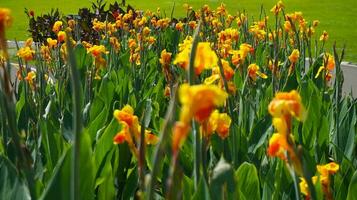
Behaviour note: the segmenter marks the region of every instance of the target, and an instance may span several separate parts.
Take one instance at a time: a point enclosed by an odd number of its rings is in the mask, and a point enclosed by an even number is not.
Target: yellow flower
[[[289,58],[290,62],[292,63],[296,63],[298,61],[300,54],[298,49],[294,49],[288,58]]]
[[[286,136],[278,133],[274,133],[270,139],[269,141],[269,145],[267,150],[267,154],[271,157],[278,157],[283,160],[286,160],[285,151],[289,149],[289,146],[286,140]]]
[[[313,24],[313,27],[317,27],[320,22],[318,21],[320,20],[314,20],[312,24]]]
[[[290,21],[285,21],[284,24],[284,29],[286,32],[290,32],[292,29],[292,27]]]
[[[305,179],[301,177],[300,179],[301,181],[299,184],[300,189],[301,193],[305,195],[305,196],[309,196],[309,190],[308,185]],[[318,177],[317,176],[313,176],[312,179],[313,184],[317,184],[316,183],[318,179]]]
[[[52,31],[56,33],[58,33],[61,29],[63,22],[61,21],[56,21],[53,26]]]
[[[318,70],[318,71],[315,76],[315,78],[318,78],[321,72],[325,70],[326,72],[326,80],[329,81],[332,75],[331,76],[331,72],[335,67],[335,62],[334,58],[331,54],[327,53],[325,53],[324,56],[323,60],[324,64],[324,66],[321,66]]]
[[[324,42],[328,40],[329,36],[327,32],[324,30],[322,35],[321,35],[319,39],[320,41],[324,41]]]
[[[8,27],[10,25],[11,21],[11,14],[10,16],[11,11],[9,9],[5,8],[0,8],[0,27],[5,26],[3,27]]]
[[[226,113],[219,113],[218,110],[215,110],[210,116],[208,123],[207,132],[209,135],[213,132],[216,132],[221,139],[224,139],[228,137],[229,133],[229,128],[231,123],[231,119],[229,115]]]
[[[184,26],[184,22],[183,24],[180,20],[175,26],[175,29],[179,31],[183,31]]]
[[[277,4],[273,6],[273,8],[269,11],[273,13],[275,14],[273,15],[278,15],[278,14],[284,7],[284,5],[282,1],[280,0]]]
[[[199,42],[197,46],[196,55],[194,63],[194,66],[196,75],[197,75],[201,74],[204,69],[210,69],[213,67],[217,66],[218,57],[217,56],[210,46],[210,43],[206,42]],[[186,39],[183,44],[178,47],[181,49],[179,54],[177,54],[177,55],[173,63],[173,64],[177,64],[181,67],[187,70],[188,70],[188,68],[192,43],[189,40],[191,39]]]
[[[317,165],[317,171],[321,174],[319,175],[326,176],[327,176],[331,174],[335,174],[339,169],[339,165],[338,164],[334,162],[330,162],[330,163],[323,165]]]
[[[223,105],[228,96],[228,94],[221,89],[215,85],[195,85],[191,86],[187,84],[181,84],[179,91],[179,98],[182,105],[182,108],[180,117],[180,121],[185,123],[189,123],[192,118],[195,118],[200,123],[208,119],[211,113],[215,108],[215,107]]]
[[[145,130],[145,141],[147,145],[155,145],[159,142],[159,138],[154,134],[153,134],[149,131]]]
[[[130,105],[126,105],[120,110],[114,110],[114,114],[113,114],[116,119],[120,122],[124,121],[130,127],[137,127],[138,125],[138,120],[137,116],[134,115],[134,111],[132,107]]]
[[[25,60],[25,61],[29,61],[33,59],[35,53],[36,52],[29,47],[27,46],[25,47],[23,47],[18,50],[17,55],[18,56]]]
[[[31,47],[33,43],[33,39],[31,38],[29,38],[25,41],[24,46],[27,47]]]
[[[42,45],[40,51],[40,52],[42,56],[45,61],[50,61],[51,59],[51,55],[50,50],[48,46]]]
[[[166,51],[166,49],[165,49],[161,52],[161,56],[159,60],[160,64],[164,67],[168,66],[169,65],[171,61],[171,57],[172,53]]]
[[[107,52],[105,46],[101,45],[95,45],[91,47],[87,50],[87,53],[91,53],[93,57],[98,58],[99,56],[100,58],[102,54],[108,54],[108,50]]]
[[[110,37],[110,43],[113,48],[117,53],[120,48],[120,44],[119,40],[115,37]]]
[[[258,65],[254,64],[250,64],[248,67],[248,74],[251,79],[255,81],[257,76],[257,75],[264,79],[268,78],[267,75],[261,72],[260,71],[260,67]]]
[[[47,43],[49,48],[51,49],[57,47],[57,40],[51,38],[47,38]]]
[[[299,120],[304,120],[305,118],[305,109],[301,102],[301,98],[299,94],[296,90],[293,90],[289,92],[278,92],[275,96],[275,97],[270,103],[268,109],[270,114],[275,118],[281,118],[287,115],[290,115],[297,118]]]
[[[66,38],[66,33],[63,31],[59,31],[57,37],[58,37],[58,41],[61,42],[65,42]]]

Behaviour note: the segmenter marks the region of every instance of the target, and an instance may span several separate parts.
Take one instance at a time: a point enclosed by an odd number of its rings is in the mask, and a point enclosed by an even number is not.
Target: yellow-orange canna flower
[[[0,8],[0,27],[5,26],[3,27],[8,27],[10,24],[12,19],[11,18],[11,11],[9,9],[5,8]]]
[[[57,47],[57,40],[56,39],[48,38],[47,39],[47,43],[49,48],[51,49]]]
[[[216,132],[221,139],[223,139],[227,138],[229,134],[229,130],[231,122],[231,120],[230,116],[226,113],[219,113],[218,110],[215,110],[210,116],[208,122],[206,130],[205,130],[207,135],[209,135],[213,133],[214,132]]]
[[[25,41],[24,46],[27,47],[31,47],[33,43],[33,38],[29,38]]]
[[[165,49],[161,52],[161,56],[159,60],[160,64],[165,67],[169,65],[171,61],[171,57],[172,53],[166,51],[166,49]]]
[[[87,53],[91,53],[93,57],[97,58],[101,56],[103,54],[108,54],[108,50],[107,52],[106,49],[104,45],[95,45],[91,47],[87,50]]]
[[[327,32],[327,31],[324,30],[322,35],[321,35],[319,39],[320,41],[324,41],[324,42],[328,40],[329,36]]]
[[[297,63],[298,59],[299,59],[300,53],[298,49],[294,49],[288,58],[289,58],[289,61],[294,64]]]
[[[66,32],[63,31],[59,31],[57,35],[58,42],[65,42],[66,38]]]
[[[299,94],[296,90],[293,90],[289,92],[280,92],[276,94],[274,99],[270,102],[268,109],[270,114],[275,118],[281,118],[285,116],[285,115],[289,115],[295,117],[299,120],[304,120],[305,118],[305,109],[303,105],[302,106],[301,98]]]
[[[56,21],[53,26],[52,29],[53,32],[57,33],[61,30],[63,23],[62,21]]]
[[[322,186],[323,193],[325,198],[328,199],[332,199],[332,194],[330,190],[330,175],[332,175],[336,173],[339,169],[339,165],[338,164],[334,162],[330,162],[330,163],[323,165],[317,165],[317,171],[319,174],[319,176],[313,176],[312,179],[313,184],[315,185],[319,179]],[[301,193],[306,196],[307,199],[311,198],[310,197],[310,192],[306,181],[304,178],[300,178],[301,181],[299,185],[300,187]]]
[[[183,31],[184,27],[184,22],[183,24],[180,20],[175,26],[175,29],[179,31]]]
[[[267,76],[267,75],[261,72],[260,71],[260,67],[254,63],[249,65],[247,71],[248,69],[248,75],[251,79],[255,81],[257,77],[257,75],[262,78],[265,79],[269,78]]]
[[[35,53],[36,52],[29,47],[27,46],[25,47],[23,47],[18,50],[17,55],[18,56],[26,61],[28,61],[33,60]]]
[[[193,117],[196,120],[200,123],[208,119],[211,113],[215,108],[215,107],[223,105],[228,96],[228,94],[221,89],[215,85],[195,85],[191,86],[187,84],[180,85],[179,93],[179,97],[182,107],[180,118],[180,122],[181,121],[188,124]]]
[[[210,46],[210,43],[206,42],[201,42],[197,44],[196,55],[194,63],[194,67],[196,75],[197,75],[201,74],[204,69],[210,69],[213,67],[217,66],[218,57],[217,56]],[[180,47],[181,51],[180,52],[176,57],[173,63],[176,64],[185,69],[188,70],[189,64],[190,55],[192,44],[188,38]]]
[[[334,70],[335,66],[335,61],[334,57],[330,54],[329,53],[325,53],[323,59],[324,65],[319,68],[317,74],[316,72],[315,78],[318,78],[322,71],[326,71],[326,77],[325,75],[326,81],[329,81],[332,75],[331,72]]]
[[[137,116],[134,115],[134,111],[132,107],[130,105],[126,105],[120,110],[114,110],[114,117],[120,122],[124,121],[130,127],[137,127],[139,123],[138,124],[138,120]]]
[[[286,160],[285,151],[286,151],[290,148],[287,142],[286,136],[279,133],[274,133],[270,139],[269,142],[269,146],[267,150],[267,154],[272,157],[278,157],[283,160]]]
[[[284,7],[284,5],[282,1],[281,0],[279,1],[278,2],[275,6],[274,4],[273,8],[269,11],[275,14],[273,15],[278,15],[278,14]]]

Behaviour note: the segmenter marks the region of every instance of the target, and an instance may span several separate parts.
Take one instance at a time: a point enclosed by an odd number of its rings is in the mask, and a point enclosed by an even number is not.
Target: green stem
[[[74,143],[73,150],[72,160],[71,183],[71,199],[76,200],[80,199],[79,193],[80,189],[79,176],[80,176],[79,172],[80,166],[79,160],[80,154],[80,135],[82,128],[81,119],[81,89],[79,80],[80,80],[74,53],[69,39],[69,35],[67,32],[67,38],[66,45],[67,43],[68,60],[71,70],[71,78],[73,98],[73,137],[74,135],[73,142]]]

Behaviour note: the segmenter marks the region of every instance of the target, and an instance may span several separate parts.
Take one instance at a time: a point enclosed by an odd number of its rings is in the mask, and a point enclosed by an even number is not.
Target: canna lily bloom
[[[298,120],[303,121],[305,118],[305,109],[303,105],[302,106],[301,98],[297,91],[293,90],[289,92],[280,92],[276,94],[274,99],[270,102],[268,109],[270,114],[275,118],[281,118],[287,116],[292,116],[297,118]]]
[[[11,23],[11,14],[10,16],[11,11],[9,9],[5,8],[0,8],[0,27],[5,26],[3,27],[8,27]]]
[[[28,61],[33,60],[35,52],[35,51],[30,48],[31,47],[25,46],[27,47],[23,47],[18,50],[17,55],[18,56],[26,61]]]
[[[197,44],[196,55],[194,63],[194,67],[196,75],[197,75],[201,74],[204,69],[210,69],[213,67],[217,66],[218,57],[217,56],[210,46],[210,43],[206,42],[201,42]],[[190,55],[192,44],[192,43],[188,37],[184,42],[184,43],[179,46],[180,50],[180,52],[176,57],[173,63],[174,64],[176,64],[185,69],[188,70],[189,64]]]
[[[298,49],[294,49],[288,58],[289,58],[289,61],[293,64],[297,63],[297,62],[299,58],[300,54]]]
[[[137,116],[134,115],[134,111],[132,107],[130,105],[126,105],[120,110],[114,110],[114,114],[113,114],[115,118],[116,118],[118,122],[124,122],[130,127],[137,127],[139,123],[138,124],[138,120]]]
[[[324,66],[321,66],[318,70],[318,71],[315,76],[317,79],[322,71],[326,71],[326,76],[325,74],[326,81],[328,81],[330,80],[332,76],[331,72],[335,67],[335,62],[334,57],[330,54],[325,52],[323,62],[324,60]]]
[[[175,29],[178,31],[182,32],[184,28],[184,22],[183,24],[180,20],[175,26]]]
[[[116,109],[113,114],[114,118],[118,121],[119,124],[121,124],[121,131],[116,134],[113,139],[113,143],[116,144],[121,144],[125,142],[127,142],[128,145],[130,149],[135,156],[138,156],[138,150],[137,146],[140,142],[140,137],[141,127],[138,121],[138,116],[134,115],[134,111],[132,107],[130,105],[126,105],[120,110]],[[144,135],[145,143],[148,145],[152,145],[156,144],[159,140],[159,138],[158,137],[147,130],[145,130]]]
[[[291,74],[293,71],[295,67],[296,62],[297,63],[300,56],[299,50],[298,49],[294,49],[291,54],[288,58],[291,63],[290,67],[289,68],[288,75],[292,75]]]
[[[57,33],[61,30],[63,23],[62,21],[56,21],[53,26],[52,31],[56,33]]]
[[[87,50],[87,53],[91,53],[93,57],[97,58],[98,57],[102,55],[103,54],[107,54],[108,52],[107,50],[106,52],[105,46],[101,45],[95,45],[91,47]]]
[[[169,65],[171,61],[171,57],[172,53],[166,51],[166,49],[165,49],[161,52],[161,56],[159,60],[160,64],[164,67],[169,66]]]
[[[270,139],[269,142],[269,146],[267,150],[267,154],[271,157],[278,157],[283,160],[287,160],[285,153],[290,147],[286,139],[286,136],[279,133],[274,133]]]
[[[248,74],[250,78],[254,81],[256,80],[257,75],[262,78],[265,79],[269,78],[267,76],[267,75],[261,72],[260,71],[260,67],[254,63],[252,65],[251,63],[248,67]]]
[[[317,27],[319,24],[320,23],[319,20],[314,20],[312,24],[314,26],[312,27]]]
[[[109,40],[111,45],[115,51],[116,52],[118,52],[120,48],[121,45],[120,44],[119,40],[115,37],[110,37],[110,39]]]
[[[51,38],[47,38],[47,43],[49,48],[51,49],[57,47],[57,40]]]
[[[284,5],[282,1],[280,0],[277,4],[273,6],[273,8],[269,11],[273,13],[275,14],[273,15],[278,15],[278,14],[284,7]]]
[[[323,193],[326,199],[332,199],[332,194],[330,190],[330,175],[332,175],[336,173],[339,169],[339,165],[338,164],[334,162],[330,162],[330,163],[323,165],[317,165],[317,171],[319,174],[319,176],[313,176],[312,179],[313,184],[315,185],[319,179],[322,186]],[[310,192],[306,181],[304,178],[300,178],[301,181],[299,185],[300,187],[301,193],[306,196],[306,200],[310,198]]]
[[[33,38],[29,38],[25,41],[24,46],[26,47],[30,47],[30,49],[33,43]]]
[[[58,42],[65,42],[66,38],[66,32],[63,31],[59,31],[57,35]]]
[[[226,113],[219,113],[218,110],[215,110],[210,116],[207,127],[205,131],[208,136],[214,132],[216,132],[221,139],[223,139],[227,138],[229,134],[229,130],[231,122],[231,120],[230,116]]]
[[[201,123],[209,118],[210,114],[215,108],[215,107],[223,105],[228,96],[228,94],[221,89],[215,85],[195,85],[191,86],[187,84],[182,84],[179,89],[179,97],[182,107],[180,118],[180,122],[181,121],[188,124],[193,117],[196,120]]]
[[[324,30],[322,35],[320,36],[319,40],[325,42],[328,40],[329,36],[327,32],[327,31]]]
[[[48,46],[42,45],[40,49],[40,52],[44,60],[48,62],[49,61],[51,60],[51,55],[50,50]]]

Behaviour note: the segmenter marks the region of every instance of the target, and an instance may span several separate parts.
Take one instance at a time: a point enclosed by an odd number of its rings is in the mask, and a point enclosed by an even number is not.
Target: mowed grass
[[[313,20],[317,19],[321,22],[319,26],[316,30],[315,36],[318,38],[324,30],[328,31],[330,37],[326,47],[332,52],[332,45],[336,40],[338,49],[341,49],[346,43],[346,53],[345,60],[350,61],[357,62],[357,0],[285,0],[286,12],[302,11],[307,20]],[[77,13],[79,7],[91,7],[91,0],[4,0],[0,0],[0,7],[7,7],[12,10],[13,20],[13,24],[6,34],[9,39],[25,40],[29,35],[26,31],[28,24],[28,20],[24,12],[24,7],[34,11],[36,15],[42,14],[50,12],[51,8],[58,8],[62,13],[67,14]],[[126,0],[126,2],[138,9],[147,10],[147,9],[156,10],[157,6],[161,8],[162,13],[169,17],[175,2],[174,16],[184,16],[185,12],[181,5],[188,3],[196,9],[200,8],[202,5],[207,4],[214,8],[222,2],[226,4],[228,9],[231,13],[246,10],[250,19],[259,19],[260,9],[262,4],[270,17],[273,24],[272,16],[269,12],[270,8],[278,1],[274,0],[233,0],[219,1],[213,0],[205,1],[193,0],[189,1],[179,0],[174,1],[164,0]],[[107,0],[107,2],[115,2],[112,0]]]

